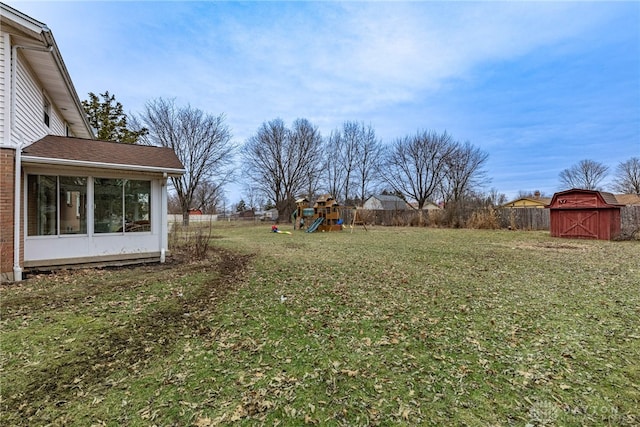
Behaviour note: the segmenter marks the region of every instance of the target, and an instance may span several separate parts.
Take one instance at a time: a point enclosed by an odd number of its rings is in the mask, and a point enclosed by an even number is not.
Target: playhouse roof
[[[326,194],[319,196],[317,200],[314,207],[316,207],[320,205],[327,206],[333,206],[338,205],[337,201],[329,194]]]

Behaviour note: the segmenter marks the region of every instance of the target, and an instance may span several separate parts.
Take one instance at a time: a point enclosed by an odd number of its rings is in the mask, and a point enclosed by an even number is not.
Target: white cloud
[[[602,2],[253,2],[60,2],[50,3],[15,2],[15,7],[51,26],[81,99],[91,92],[111,91],[128,111],[141,112],[145,102],[157,97],[172,97],[213,114],[224,112],[238,142],[242,142],[264,122],[280,116],[287,123],[300,116],[310,119],[326,134],[346,120],[364,120],[388,141],[426,127],[451,131],[454,136],[495,151],[495,165],[518,167],[520,150],[539,146],[542,154],[560,140],[569,145],[605,130],[601,119],[596,126],[587,119],[603,114],[602,102],[581,96],[579,91],[593,91],[589,84],[607,84],[603,79],[583,79],[569,95],[556,87],[536,70],[536,59],[548,67],[554,58],[560,72],[583,66],[565,62],[564,57],[579,57],[575,50],[587,52],[617,29],[617,21],[631,5]],[[610,116],[623,110],[628,123],[610,124],[611,129],[622,126],[618,134],[637,138],[639,115],[636,98],[635,110],[630,99],[610,104]],[[504,69],[524,59],[527,66],[507,69],[527,73],[510,82],[492,82],[493,75],[509,79]],[[603,157],[610,152],[593,142],[584,144]],[[531,177],[530,164],[524,164],[516,173]],[[570,115],[572,127],[564,127],[558,117]],[[508,172],[496,169],[495,176],[509,176]],[[625,88],[609,88],[619,96]],[[540,155],[541,161],[559,162]],[[491,90],[502,91],[499,97]]]

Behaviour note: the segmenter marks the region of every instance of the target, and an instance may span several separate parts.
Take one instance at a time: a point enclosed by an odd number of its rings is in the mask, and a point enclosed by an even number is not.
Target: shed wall
[[[620,210],[622,206],[616,203],[616,198],[612,194],[592,190],[574,189],[554,194],[550,206],[550,230],[553,237],[611,240],[618,237],[621,230],[621,215]]]
[[[586,209],[564,210],[552,209],[550,214],[551,218],[551,236],[557,237],[610,240],[616,238],[620,233],[620,209],[613,208],[609,209]]]

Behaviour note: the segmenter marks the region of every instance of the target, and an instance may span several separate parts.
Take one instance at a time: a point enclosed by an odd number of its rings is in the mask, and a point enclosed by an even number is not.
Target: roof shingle
[[[184,167],[173,150],[169,148],[121,143],[51,135],[48,135],[23,149],[23,155],[28,157],[78,162],[95,163],[97,168],[105,164],[112,167],[125,166],[129,169],[136,167],[143,169],[157,169],[158,171],[169,170],[181,173],[184,171]]]

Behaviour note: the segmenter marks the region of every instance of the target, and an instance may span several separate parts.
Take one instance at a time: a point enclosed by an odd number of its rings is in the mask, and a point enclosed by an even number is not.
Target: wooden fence
[[[357,220],[362,221],[369,225],[373,224],[387,226],[416,226],[421,225],[438,227],[439,226],[447,227],[445,211],[439,210],[423,211],[421,217],[419,211],[411,210],[368,210],[358,209],[358,216]],[[534,208],[502,208],[490,211],[495,215],[498,228],[521,230],[550,230],[550,209]],[[623,206],[621,210],[621,238],[633,238],[640,239],[640,206]],[[190,217],[190,222],[205,222],[221,220],[227,221],[235,219],[223,218],[217,215],[194,215]],[[343,208],[341,213],[345,225],[350,226],[353,221],[353,209]],[[169,215],[169,222],[182,222],[182,215]],[[257,218],[251,221],[259,222]]]
[[[631,238],[640,239],[640,206],[635,205],[633,206],[626,206],[621,209],[621,233],[620,238],[627,239]]]
[[[440,210],[429,210],[421,212],[413,210],[358,210],[359,218],[363,218],[367,224],[371,224],[387,226],[416,226],[420,225],[442,227],[450,226],[446,211]],[[536,208],[519,208],[517,209],[498,209],[491,211],[485,209],[482,213],[494,215],[497,228],[509,228],[523,230],[549,230],[549,210]],[[344,210],[343,215],[346,224],[351,224],[353,212]],[[470,218],[472,211],[467,211],[465,216]]]
[[[517,229],[522,230],[550,230],[550,213],[549,209],[533,208],[505,208],[497,210],[500,220],[500,227]],[[621,209],[621,233],[620,238],[640,238],[640,206],[623,206]]]
[[[503,208],[495,210],[498,218],[498,223],[500,228],[507,228],[517,230],[550,230],[550,213],[549,209],[539,208]]]
[[[423,211],[421,219],[419,212],[414,210],[358,210],[359,219],[363,219],[369,224],[392,226],[416,226],[421,224],[428,226],[448,226],[445,213],[441,210]],[[520,230],[550,230],[550,209],[538,208],[502,208],[491,211],[495,215],[498,228]],[[623,206],[621,210],[621,238],[633,237],[640,238],[640,206]],[[345,224],[350,225],[353,219],[353,209],[344,209],[342,214]]]
[[[419,212],[412,210],[372,210],[358,209],[357,212],[356,224],[363,221],[368,225],[397,226],[415,226],[420,224]],[[343,209],[341,215],[346,225],[351,225],[353,222],[354,209]],[[429,215],[427,211],[423,211],[423,225],[429,225]]]

